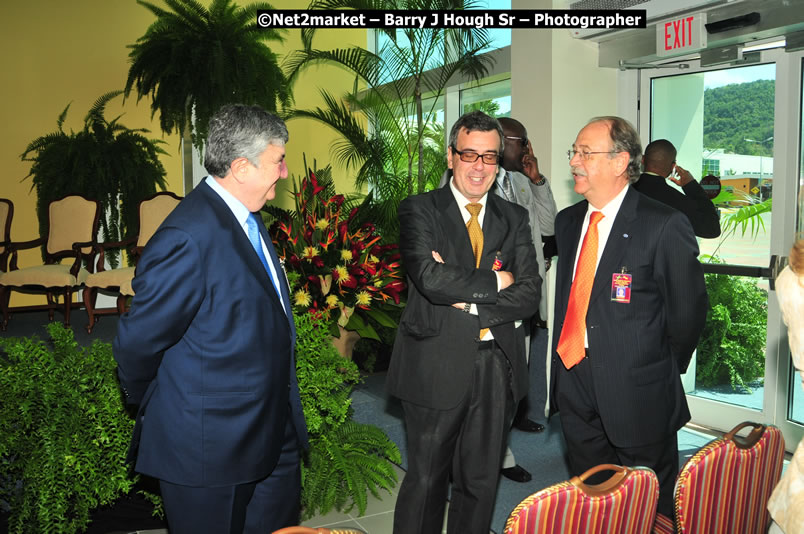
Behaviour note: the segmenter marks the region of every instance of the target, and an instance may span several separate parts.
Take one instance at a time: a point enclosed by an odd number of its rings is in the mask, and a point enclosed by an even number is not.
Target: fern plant
[[[283,41],[281,30],[260,28],[257,24],[257,11],[274,9],[269,3],[258,3],[239,8],[232,0],[213,0],[207,8],[196,0],[164,0],[169,10],[143,0],[136,1],[153,13],[157,18],[131,48],[129,56],[131,64],[125,88],[126,98],[135,89],[138,100],[146,95],[150,97],[152,115],[159,111],[161,129],[168,134],[177,130],[182,137],[189,131],[194,145],[200,150],[205,142],[210,117],[223,105],[229,103],[257,104],[270,111],[276,111],[278,101],[284,105],[290,103],[291,95],[285,77],[277,62],[276,56],[266,45],[265,41]]]
[[[119,241],[124,237],[137,235],[139,222],[138,210],[140,201],[156,192],[157,186],[164,191],[166,173],[158,155],[167,153],[160,147],[163,141],[146,137],[147,129],[130,129],[119,122],[120,116],[108,121],[105,117],[106,106],[114,98],[120,95],[123,91],[111,91],[98,98],[87,114],[82,131],[66,133],[63,126],[70,105],[68,104],[58,118],[56,131],[37,138],[26,147],[20,159],[33,163],[27,177],[32,177],[32,187],[37,191],[37,213],[41,235],[47,235],[49,225],[48,207],[51,202],[69,194],[80,194],[90,199],[99,201],[101,206],[100,228],[105,241]],[[109,260],[113,268],[118,265],[116,251],[110,251]]]
[[[297,332],[296,363],[300,392],[310,439],[310,448],[302,464],[302,515],[308,519],[317,513],[325,514],[331,510],[349,511],[356,505],[361,514],[365,512],[368,492],[380,498],[380,489],[390,491],[398,481],[392,464],[401,462],[400,451],[380,428],[352,421],[351,400],[349,396],[353,385],[360,379],[355,363],[341,357],[334,347],[326,324],[315,320],[310,313],[294,314]]]
[[[47,533],[70,534],[84,531],[88,527],[90,510],[109,504],[130,491],[137,477],[130,477],[125,458],[134,423],[126,412],[116,378],[111,345],[97,341],[90,348],[79,348],[71,331],[58,322],[47,325],[52,346],[36,338],[0,338],[0,500],[10,508],[8,529],[11,534],[34,534]]]

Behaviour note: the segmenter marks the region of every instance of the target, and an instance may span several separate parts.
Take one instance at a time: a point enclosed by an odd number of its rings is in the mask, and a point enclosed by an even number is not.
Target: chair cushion
[[[511,514],[504,530],[505,534],[571,533],[600,534],[616,533],[625,534],[649,533],[653,525],[658,495],[658,482],[655,474],[647,468],[634,468],[625,482],[606,495],[596,496],[589,495],[569,482],[563,482],[540,491],[523,500]]]
[[[759,440],[750,448],[740,448],[732,440],[724,438],[715,440],[701,449],[686,463],[678,477],[675,504],[678,533],[732,534],[738,532],[742,534],[765,533],[768,527],[769,515],[766,506],[772,491],[780,476],[784,453],[784,444],[780,429],[768,425]]]
[[[104,288],[121,287],[124,283],[129,282],[134,277],[135,267],[123,267],[125,268],[112,269],[88,274],[84,284],[88,287],[99,288]]]
[[[32,286],[53,287],[51,288],[74,286],[83,284],[87,277],[88,271],[84,269],[80,269],[77,277],[70,275],[70,265],[53,264],[55,265],[42,265],[29,267],[2,273],[0,273],[0,285],[15,287]]]

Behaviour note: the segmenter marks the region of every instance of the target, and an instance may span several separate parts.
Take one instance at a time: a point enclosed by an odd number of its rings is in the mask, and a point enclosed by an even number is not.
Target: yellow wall
[[[35,197],[30,180],[23,180],[30,170],[30,164],[21,161],[19,156],[34,138],[55,131],[57,117],[68,103],[72,102],[64,129],[81,130],[84,116],[95,100],[103,93],[124,87],[128,70],[128,45],[134,43],[154,20],[152,13],[132,0],[82,0],[78,2],[65,2],[61,0],[31,0],[24,2],[1,2],[0,19],[5,22],[0,38],[0,70],[3,74],[3,82],[0,86],[0,113],[3,123],[0,157],[6,171],[0,182],[0,197],[10,198],[16,206],[11,235],[16,242],[38,238],[38,227],[35,214]],[[170,190],[182,194],[181,160],[177,135],[163,136],[158,126],[158,116],[151,122],[149,102],[132,97],[123,104],[119,96],[108,107],[106,115],[109,119],[125,112],[121,122],[131,128],[149,127],[153,137],[165,138],[168,155],[163,157]],[[301,153],[305,151],[309,162],[315,157],[320,164],[330,161],[329,148],[336,135],[327,129],[308,120],[289,121],[288,162],[292,174],[303,174]],[[319,104],[318,87],[325,86],[338,94],[338,87],[351,88],[352,78],[342,71],[331,67],[319,67],[310,74],[304,75],[294,89],[297,107],[308,108]],[[322,48],[341,46],[351,43],[365,46],[366,30],[329,30],[318,32],[315,46]],[[289,30],[284,46],[269,42],[269,47],[280,55],[301,45],[299,30]],[[45,298],[14,294],[10,305],[43,304]],[[19,263],[22,267],[41,261],[38,250],[21,252]],[[342,172],[336,172],[339,190],[351,189],[353,180]],[[299,0],[273,1],[276,8],[299,8]],[[280,191],[278,198],[285,204],[288,196]]]

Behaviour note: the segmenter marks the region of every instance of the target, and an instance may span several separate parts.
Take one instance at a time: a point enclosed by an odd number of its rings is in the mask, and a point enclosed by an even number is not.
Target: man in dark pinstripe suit
[[[657,473],[660,483],[659,511],[672,517],[673,486],[678,470],[677,431],[691,418],[680,378],[687,367],[703,327],[708,303],[701,265],[697,259],[698,248],[691,225],[683,214],[639,193],[629,185],[639,178],[641,150],[638,134],[628,122],[618,117],[598,117],[589,122],[579,133],[569,153],[575,191],[586,199],[559,212],[555,226],[560,260],[557,273],[551,388],[551,407],[560,413],[573,476],[601,463],[648,466]],[[586,311],[577,323],[577,364],[568,357],[563,338],[569,337],[572,323],[568,311],[570,296],[583,240],[589,227],[590,215],[597,210],[604,214],[597,226],[597,252],[587,256],[593,264],[594,277]]]

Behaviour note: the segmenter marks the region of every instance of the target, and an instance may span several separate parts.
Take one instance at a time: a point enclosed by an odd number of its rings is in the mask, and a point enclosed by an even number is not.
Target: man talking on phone
[[[677,150],[669,140],[661,139],[650,143],[645,149],[642,161],[644,170],[639,179],[633,186],[641,193],[684,213],[690,221],[696,236],[704,238],[714,238],[720,235],[719,215],[713,203],[706,195],[702,187],[689,172],[676,164]],[[671,186],[664,180],[669,180],[682,188],[683,194]]]

